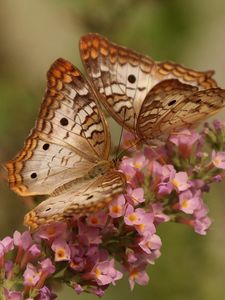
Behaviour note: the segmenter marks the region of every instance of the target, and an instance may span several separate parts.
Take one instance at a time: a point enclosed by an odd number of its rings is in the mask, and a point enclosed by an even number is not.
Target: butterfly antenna
[[[115,161],[116,163],[119,157],[119,152],[120,146],[122,139],[122,137],[124,128],[123,125],[120,133],[120,135],[119,140],[116,153]],[[124,126],[124,121],[123,124]]]

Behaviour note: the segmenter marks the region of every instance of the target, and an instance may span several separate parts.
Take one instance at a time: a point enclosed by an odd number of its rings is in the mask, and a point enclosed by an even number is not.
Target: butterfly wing
[[[46,224],[57,221],[63,220],[76,214],[77,215],[81,214],[84,215],[91,213],[105,207],[106,204],[115,196],[123,192],[125,185],[125,179],[123,174],[115,170],[111,170],[102,176],[99,176],[93,179],[85,180],[77,185],[73,185],[66,191],[51,196],[36,207],[25,216],[24,222],[26,226],[33,230],[44,224]]]
[[[137,135],[142,139],[147,140],[160,139],[164,136],[165,137],[172,131],[177,131],[183,128],[189,128],[194,127],[201,121],[215,113],[225,105],[225,90],[218,88],[210,88],[212,89],[198,91],[196,87],[184,84],[175,79],[169,79],[161,82],[154,87],[149,93],[143,103],[139,116],[137,124]]]
[[[208,88],[215,87],[216,83],[211,77],[214,72],[199,72],[192,70],[171,62],[156,62],[149,57],[140,54],[129,49],[115,44],[103,37],[97,34],[89,34],[82,37],[80,41],[80,51],[82,60],[85,68],[96,90],[100,95],[102,102],[110,113],[120,125],[131,131],[135,131],[137,119],[143,102],[150,90],[158,83],[163,80],[174,78],[179,80],[184,83],[197,86],[200,88]]]
[[[19,194],[24,196],[38,194],[49,194],[54,191],[57,187],[72,179],[83,176],[97,161],[101,160],[108,159],[110,144],[110,138],[107,126],[104,118],[95,100],[95,96],[90,87],[81,74],[71,63],[62,59],[58,59],[51,67],[47,75],[48,81],[47,89],[35,127],[31,134],[27,139],[24,147],[16,158],[6,164],[9,176],[9,182],[12,189]]]

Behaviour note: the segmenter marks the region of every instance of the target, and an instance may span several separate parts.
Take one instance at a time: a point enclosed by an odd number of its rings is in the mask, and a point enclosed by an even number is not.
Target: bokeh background
[[[116,42],[150,55],[157,60],[169,59],[200,70],[215,69],[217,73],[215,77],[221,86],[225,87],[225,0],[186,0],[115,0],[111,1],[101,0],[19,0],[0,0],[0,163],[12,158],[22,146],[24,140],[34,123],[46,83],[46,72],[50,65],[56,58],[61,57],[68,59],[77,66],[81,67],[78,49],[78,41],[80,36],[89,32],[98,32]],[[165,224],[160,227],[160,235],[163,241],[162,256],[149,270],[150,278],[150,285],[143,287],[136,287],[131,294],[126,278],[116,286],[107,291],[103,299],[137,299],[210,300],[225,299],[225,183],[214,185],[207,200],[214,223],[210,231],[206,237],[198,236],[185,226],[174,224]],[[23,216],[27,209],[23,200],[8,189],[5,172],[1,168],[0,195],[0,238],[18,229],[23,231],[22,222]],[[73,291],[66,288],[59,293],[59,299],[71,300],[77,297]],[[93,299],[91,295],[81,295],[80,299]],[[225,111],[220,113],[220,117],[225,119]]]

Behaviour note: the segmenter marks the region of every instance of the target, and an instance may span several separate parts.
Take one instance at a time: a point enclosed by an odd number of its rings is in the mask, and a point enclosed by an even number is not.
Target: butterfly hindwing
[[[191,128],[197,126],[199,122],[205,119],[216,112],[224,106],[225,102],[225,90],[218,88],[210,88],[212,89],[198,91],[197,87],[181,83],[179,80],[172,79],[159,82],[149,93],[143,103],[139,116],[137,124],[137,133],[140,138],[144,140],[150,140],[159,137],[161,140],[163,136],[167,136],[173,130],[178,131],[183,128]]]
[[[97,178],[78,181],[77,185],[73,186],[73,185],[63,193],[58,192],[51,196],[36,207],[26,215],[24,221],[27,226],[32,229],[35,229],[41,225],[65,219],[74,215],[87,214],[94,212],[105,207],[110,200],[116,195],[123,192],[125,184],[124,176],[119,171],[112,170],[101,176],[95,177]]]

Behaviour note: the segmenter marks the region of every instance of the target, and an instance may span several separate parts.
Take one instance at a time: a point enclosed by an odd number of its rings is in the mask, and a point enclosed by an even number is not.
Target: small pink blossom
[[[200,193],[199,192],[195,192],[195,194],[192,193],[191,190],[187,190],[183,192],[179,195],[179,200],[180,210],[188,214],[193,214],[194,211],[200,207],[201,203],[200,197]]]
[[[213,164],[216,168],[225,169],[225,152],[217,152],[213,150],[212,155],[212,162]]]
[[[50,275],[54,273],[55,271],[55,267],[50,258],[48,258],[44,259],[44,260],[40,262],[41,272],[42,273],[44,273]]]
[[[13,240],[11,237],[8,236],[6,237],[2,240],[0,242],[4,247],[4,249],[5,253],[6,253],[14,249],[14,245]]]
[[[112,259],[113,260],[100,262],[96,264],[90,273],[89,276],[95,279],[99,286],[100,285],[106,285],[111,283],[114,285],[115,285],[115,281],[121,279],[122,277],[122,273],[118,271],[114,268],[114,260]]]
[[[193,225],[195,232],[201,235],[206,235],[208,229],[211,225],[212,224],[212,220],[207,216],[204,217],[199,219],[197,219],[193,221]]]
[[[20,232],[16,231],[15,231],[13,236],[14,244],[17,246],[22,248],[22,249],[26,251],[33,243],[33,241],[31,235],[29,231],[26,231],[21,234]]]
[[[99,233],[100,233],[99,228],[94,228],[96,227],[86,225],[79,221],[78,223],[79,237],[80,242],[84,244],[100,244],[101,242],[101,237]]]
[[[24,279],[24,285],[27,286],[34,287],[38,282],[40,278],[40,272],[38,272],[37,268],[33,265],[30,263],[28,263],[28,264],[25,271],[23,275]]]
[[[186,172],[179,172],[177,173],[171,178],[171,182],[174,186],[176,190],[180,192],[183,191],[187,190],[190,186],[190,183],[188,181],[188,176]]]
[[[180,155],[184,158],[186,159],[189,158],[191,154],[193,149],[193,145],[198,141],[201,140],[201,135],[195,132],[194,132],[189,131],[191,130],[185,129],[181,131],[170,136],[169,140],[178,147]]]
[[[149,277],[146,271],[136,268],[132,269],[131,269],[129,273],[129,281],[131,290],[133,290],[136,281],[139,285],[147,285],[149,281]]]
[[[57,222],[49,224],[48,224],[41,226],[38,230],[34,235],[35,240],[37,240],[37,241],[41,239],[51,240],[56,238],[59,237],[65,237],[66,233],[67,225],[65,222]]]
[[[109,208],[109,215],[113,218],[117,218],[123,216],[125,211],[125,205],[126,201],[125,200],[124,195],[120,195],[110,203]]]
[[[129,160],[127,159],[123,159],[122,163],[120,165],[120,169],[124,174],[126,177],[128,183],[132,181],[132,180],[135,176],[136,175],[136,171],[134,167],[133,167],[129,164]]]
[[[225,122],[223,122],[219,120],[215,119],[213,122],[213,125],[216,132],[221,132],[225,127]]]
[[[84,289],[80,284],[74,283],[74,289],[78,296],[79,295],[84,291]]]
[[[137,225],[141,223],[141,216],[139,211],[135,211],[133,205],[132,207],[129,203],[128,205],[125,212],[124,220],[125,224],[129,225],[130,226]]]
[[[149,235],[144,236],[139,243],[139,245],[142,249],[144,251],[148,254],[149,254],[154,250],[159,250],[162,244],[161,240],[159,236],[155,234],[151,235],[152,234],[147,234]]]
[[[23,300],[23,294],[21,292],[17,291],[11,291],[4,287],[3,290],[4,299],[7,300]]]
[[[141,170],[146,166],[148,162],[144,154],[140,152],[137,152],[135,156],[131,158],[127,158],[126,161],[126,163],[135,169]]]
[[[63,239],[57,238],[52,244],[51,248],[55,253],[55,261],[65,261],[70,260],[70,257],[71,253],[70,248],[67,243]]]
[[[46,286],[42,287],[39,291],[39,296],[38,300],[51,300],[56,298],[56,295],[52,293],[48,287]]]
[[[127,190],[127,194],[128,198],[131,202],[131,204],[135,206],[139,204],[144,202],[145,201],[144,196],[144,192],[143,188],[139,188],[131,189],[133,188],[128,188]]]
[[[108,215],[103,211],[99,211],[101,212],[94,213],[88,216],[87,219],[87,224],[91,226],[103,228],[105,225],[107,221]]]
[[[163,212],[164,209],[162,203],[158,202],[157,203],[153,203],[151,206],[152,211],[154,216],[154,223],[157,225],[164,222],[168,222],[170,219],[170,217]]]
[[[146,213],[143,209],[139,208],[135,210],[135,211],[139,218],[139,220],[138,224],[135,224],[134,226],[137,231],[140,235],[152,234],[155,233],[156,229],[154,223],[154,215],[150,212]]]
[[[162,197],[163,196],[168,195],[172,192],[173,188],[173,184],[172,184],[169,182],[161,182],[158,186],[158,188],[157,195]]]

